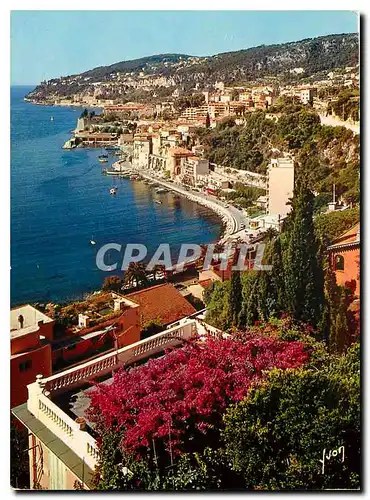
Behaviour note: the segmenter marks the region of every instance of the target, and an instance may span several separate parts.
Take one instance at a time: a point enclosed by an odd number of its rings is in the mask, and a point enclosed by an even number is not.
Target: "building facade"
[[[281,217],[285,217],[290,212],[291,208],[288,201],[293,197],[294,183],[294,160],[290,158],[271,159],[267,172],[267,188],[268,192],[267,207],[267,215],[278,215]]]
[[[35,380],[36,375],[40,373],[47,377],[52,374],[52,356],[50,343],[53,339],[54,320],[50,318],[32,306],[28,304],[23,306],[12,309],[10,313],[11,362],[11,405],[15,406],[27,400],[27,385]]]
[[[332,245],[328,247],[329,261],[331,268],[335,273],[337,284],[343,286],[350,283],[355,283],[354,291],[356,296],[360,298],[360,225],[358,222],[357,224],[337,238],[334,241]]]

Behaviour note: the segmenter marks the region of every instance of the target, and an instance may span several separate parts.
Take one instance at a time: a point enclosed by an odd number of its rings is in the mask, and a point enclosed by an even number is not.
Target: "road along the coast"
[[[160,184],[169,190],[177,193],[191,200],[209,208],[219,215],[225,224],[225,230],[222,236],[222,240],[226,239],[243,228],[243,226],[248,227],[249,218],[244,215],[243,212],[232,206],[225,206],[225,203],[215,198],[206,195],[197,191],[192,190],[191,188],[187,189],[175,182],[169,182],[153,174],[143,170],[133,169],[140,176],[153,182]]]

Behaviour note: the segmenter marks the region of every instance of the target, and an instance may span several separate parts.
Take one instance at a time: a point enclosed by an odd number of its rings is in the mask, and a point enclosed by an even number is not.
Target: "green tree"
[[[240,327],[250,326],[255,324],[259,317],[258,302],[259,272],[253,271],[249,271],[243,274],[243,296],[242,309],[240,315]]]
[[[109,276],[104,279],[102,287],[102,290],[107,291],[118,291],[121,289],[122,285],[122,281],[120,277],[118,276]]]
[[[328,266],[325,278],[325,286],[327,301],[327,314],[326,318],[327,324],[329,349],[332,351],[343,352],[351,343],[355,330],[352,320],[352,314],[348,307],[354,299],[353,292],[345,287],[337,285],[334,271]]]
[[[147,322],[143,327],[141,333],[141,339],[145,339],[158,333],[162,331],[163,331],[164,327],[159,318],[157,318]]]
[[[207,113],[206,118],[206,120],[205,125],[207,129],[210,128],[210,123],[211,125],[209,113]]]
[[[144,286],[148,284],[147,272],[144,264],[135,262],[130,262],[129,266],[125,273],[124,278],[124,283],[128,285],[134,286],[144,285]]]
[[[208,300],[207,304],[206,321],[207,322],[216,327],[221,329],[225,329],[229,327],[229,306],[228,299],[230,291],[230,281],[223,282],[214,282],[212,293],[209,298],[205,296],[205,300]]]
[[[360,485],[360,470],[361,466],[360,453],[360,354],[359,345],[355,344],[346,355],[330,357],[324,367],[319,370],[303,368],[283,371],[275,369],[268,374],[265,382],[253,387],[245,400],[229,408],[224,418],[225,426],[223,438],[232,470],[244,474],[245,488],[268,490],[308,490],[346,488],[358,489]],[[322,458],[324,453],[329,456],[329,450],[338,450],[341,446],[340,452],[325,460],[324,474],[322,474]]]
[[[285,285],[288,311],[294,319],[302,321],[316,327],[321,318],[324,302],[323,281],[323,272],[318,259],[318,245],[313,224],[313,195],[302,178],[296,190],[294,200],[290,226],[288,230],[288,244],[285,262]]]
[[[229,326],[240,327],[240,315],[242,307],[242,286],[240,273],[239,269],[231,273],[230,287],[229,298]]]
[[[28,434],[25,428],[20,429],[11,421],[10,447],[11,457],[10,455],[11,464],[10,471],[11,475],[10,479],[10,483],[13,488],[22,489],[28,489],[30,486],[29,477],[28,438]]]

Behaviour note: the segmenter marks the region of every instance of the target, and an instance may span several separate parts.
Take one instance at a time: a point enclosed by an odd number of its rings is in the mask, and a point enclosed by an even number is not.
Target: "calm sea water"
[[[101,149],[82,149],[67,151],[61,149],[81,112],[81,108],[48,107],[33,105],[24,101],[23,97],[31,89],[24,87],[12,87],[11,93],[11,305],[27,302],[44,301],[58,301],[80,298],[86,292],[98,289],[107,274],[97,269],[95,262],[96,253],[103,244],[114,242],[124,245],[128,243],[142,243],[152,254],[159,243],[169,243],[175,256],[181,243],[208,243],[216,240],[220,234],[220,220],[209,210],[183,198],[176,198],[170,193],[161,195],[162,205],[154,203],[155,196],[152,189],[142,182],[125,179],[113,179],[101,174],[103,166],[97,160]],[[113,184],[119,187],[115,198],[108,193]],[[97,243],[95,247],[88,244],[92,236]],[[109,165],[116,159],[110,156]]]

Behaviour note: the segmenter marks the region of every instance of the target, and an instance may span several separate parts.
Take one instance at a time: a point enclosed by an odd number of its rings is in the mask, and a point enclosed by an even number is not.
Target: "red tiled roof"
[[[337,244],[339,245],[344,243],[345,242],[353,242],[357,241],[357,236],[359,231],[360,223],[358,222],[348,230],[341,234],[339,237],[335,238],[335,239],[332,246],[336,245]]]
[[[195,308],[189,303],[173,285],[166,283],[126,295],[126,297],[140,305],[141,326],[145,325],[149,321],[158,319],[164,325],[170,324],[196,312]]]
[[[193,156],[194,153],[193,152],[188,150],[185,148],[178,147],[176,148],[170,148],[169,151],[172,155],[178,155]]]
[[[201,288],[207,288],[212,282],[212,280],[210,279],[205,279],[207,280],[199,281],[199,285],[203,287]]]

